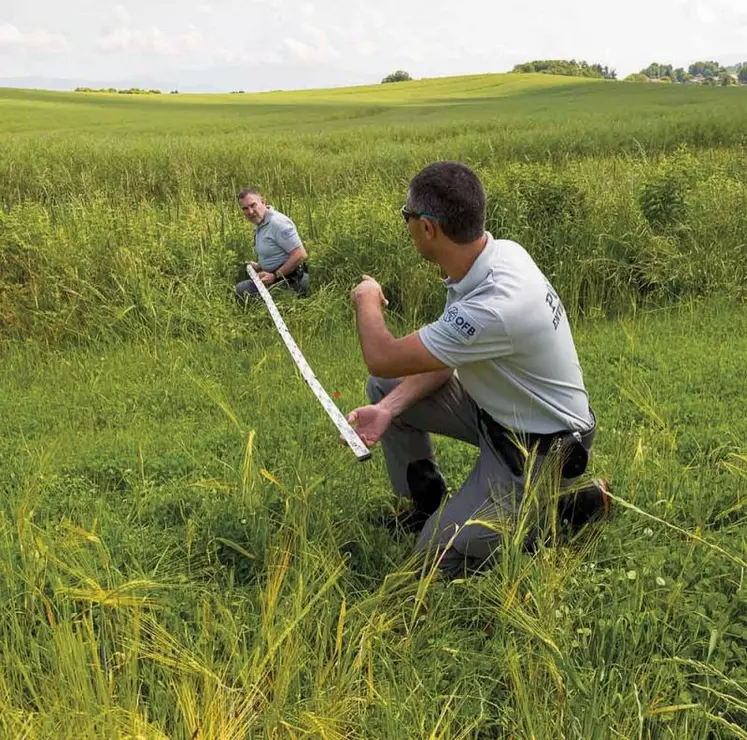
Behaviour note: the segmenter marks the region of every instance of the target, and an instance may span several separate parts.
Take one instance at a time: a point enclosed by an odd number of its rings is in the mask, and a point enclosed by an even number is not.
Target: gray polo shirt
[[[515,241],[495,240],[489,233],[487,243],[463,279],[457,282],[447,281],[447,300],[443,316],[420,330],[419,335],[425,347],[445,365],[456,368],[460,382],[476,403],[500,423],[512,429],[532,433],[551,433],[567,429],[584,431],[592,426],[588,395],[584,387],[582,372],[564,308],[556,292],[527,252]]]
[[[269,207],[261,224],[255,227],[255,248],[257,255],[257,259],[263,271],[274,272],[287,261],[289,254],[303,244],[293,221],[283,214]]]

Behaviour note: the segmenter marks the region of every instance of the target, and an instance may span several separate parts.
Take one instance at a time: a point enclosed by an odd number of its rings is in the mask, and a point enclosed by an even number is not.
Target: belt
[[[305,262],[296,267],[293,271],[288,274],[284,276],[287,281],[293,282],[301,279],[304,275],[308,273],[308,268]]]
[[[588,465],[589,453],[596,428],[596,418],[592,410],[593,426],[584,432],[565,430],[550,434],[540,434],[511,430],[499,423],[484,409],[478,408],[478,424],[497,452],[501,455],[513,474],[519,477],[523,476],[527,454],[534,451],[540,458],[551,454],[556,455],[561,465],[562,476],[568,479],[578,477],[584,473]]]

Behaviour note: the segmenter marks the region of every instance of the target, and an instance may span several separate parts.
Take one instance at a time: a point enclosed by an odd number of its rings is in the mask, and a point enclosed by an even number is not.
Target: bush
[[[535,61],[515,65],[512,71],[514,73],[539,73],[568,76],[572,76],[593,78],[616,79],[617,75],[616,71],[600,64],[589,64],[585,61],[567,60],[533,60]]]
[[[396,82],[411,81],[412,79],[411,75],[407,72],[403,70],[398,70],[388,75],[382,79],[382,84],[387,83]]]
[[[672,156],[663,158],[660,164],[643,185],[639,194],[639,204],[642,212],[652,229],[657,232],[663,232],[681,223],[685,214],[685,196],[697,177],[697,164],[695,159],[686,147],[680,147]]]

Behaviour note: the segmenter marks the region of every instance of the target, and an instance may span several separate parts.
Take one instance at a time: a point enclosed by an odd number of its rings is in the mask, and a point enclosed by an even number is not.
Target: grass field
[[[747,180],[744,89],[689,89],[510,74],[292,94],[129,97],[0,90],[0,606],[0,737],[19,738],[719,738],[747,738],[746,439],[745,419]],[[392,536],[376,522],[392,504],[380,449],[368,463],[356,463],[303,383],[261,304],[240,311],[230,299],[239,259],[250,255],[249,232],[233,201],[238,187],[255,184],[296,221],[310,251],[315,290],[307,301],[279,297],[280,310],[323,384],[345,411],[363,402],[364,373],[347,294],[363,271],[379,277],[390,299],[390,324],[402,333],[437,315],[444,296],[437,273],[417,262],[398,213],[409,179],[426,161],[459,158],[477,168],[489,194],[489,229],[526,245],[556,285],[574,321],[576,340],[600,428],[591,472],[611,477],[617,502],[614,520],[568,544],[523,554],[519,535],[507,538],[500,564],[484,577],[448,583],[411,568],[412,539]],[[465,445],[438,439],[438,455],[451,488],[458,486],[475,453]]]

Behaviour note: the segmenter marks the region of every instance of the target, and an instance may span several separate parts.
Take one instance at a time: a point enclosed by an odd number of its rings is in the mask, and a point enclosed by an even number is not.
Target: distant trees
[[[705,78],[718,78],[725,70],[717,61],[701,61],[691,64],[688,70],[691,75],[696,76],[701,75]]]
[[[680,83],[685,82],[688,74],[683,67],[675,68],[670,64],[665,64],[654,62],[644,69],[639,73],[645,76],[650,80],[668,81]]]
[[[382,84],[387,83],[407,81],[413,80],[411,76],[407,71],[403,70],[398,70],[381,79]]]
[[[674,74],[673,66],[670,64],[662,64],[654,62],[640,72],[650,79],[658,79],[667,78],[672,79]]]
[[[625,81],[642,82],[647,81],[679,83],[694,83],[710,85],[718,85],[747,84],[747,61],[732,67],[724,67],[718,61],[696,61],[687,68],[681,67],[674,68],[671,63],[653,62],[639,72],[626,76]],[[595,78],[617,79],[617,72],[607,66],[572,60],[537,60],[515,65],[512,73],[538,73]]]
[[[142,95],[161,94],[161,90],[151,89],[147,89],[133,88],[125,89],[107,88],[97,89],[86,87],[76,87],[74,92],[97,93],[128,94],[133,95]]]
[[[537,73],[594,78],[617,79],[617,71],[605,65],[595,64],[589,64],[585,61],[579,61],[573,60],[536,60],[529,62],[515,65],[512,71],[514,73]]]
[[[650,81],[685,83],[694,83],[713,86],[718,85],[728,86],[735,84],[747,84],[747,62],[730,67],[725,67],[716,61],[698,61],[689,65],[687,71],[682,67],[674,69],[670,64],[653,63],[635,75],[631,75],[625,79],[641,81],[639,75],[644,76]]]

